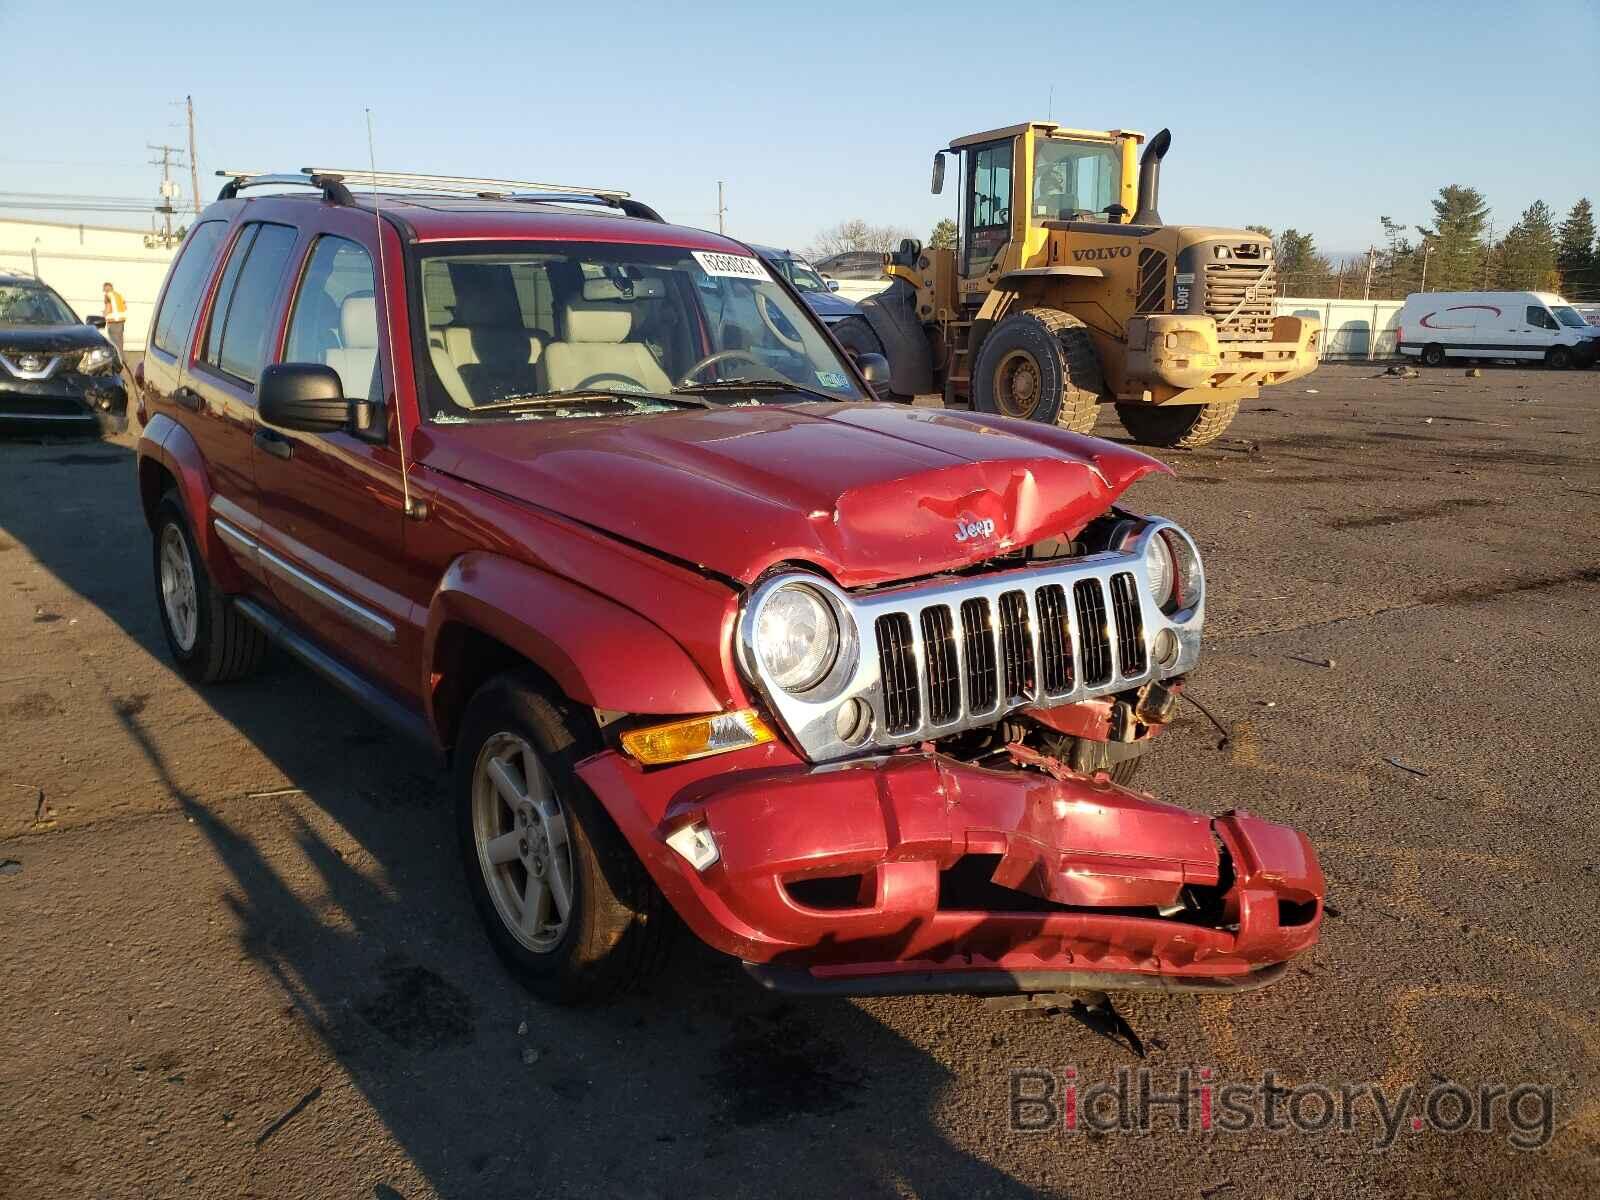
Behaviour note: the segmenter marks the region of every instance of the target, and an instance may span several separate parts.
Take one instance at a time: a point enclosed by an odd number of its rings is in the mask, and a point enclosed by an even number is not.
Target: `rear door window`
[[[153,324],[152,344],[158,349],[175,356],[183,353],[193,326],[200,297],[227,227],[225,221],[211,220],[199,223],[185,244],[173,269],[160,310]]]
[[[213,307],[204,360],[245,384],[253,386],[266,358],[271,319],[276,312],[282,276],[297,236],[296,230],[288,226],[260,223],[245,228],[234,247]]]

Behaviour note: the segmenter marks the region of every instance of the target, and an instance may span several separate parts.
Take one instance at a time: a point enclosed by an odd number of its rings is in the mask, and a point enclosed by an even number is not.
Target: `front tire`
[[[1100,363],[1087,327],[1073,315],[1056,309],[1034,308],[1007,316],[986,336],[971,375],[974,408],[981,411],[1054,424],[1078,433],[1092,432],[1105,388]]]
[[[1165,405],[1117,404],[1118,417],[1125,429],[1136,442],[1163,448],[1194,448],[1214,442],[1228,428],[1237,412],[1238,400],[1230,400],[1201,405]]]
[[[510,972],[538,998],[565,1005],[600,1002],[631,988],[656,971],[665,960],[672,929],[664,901],[620,832],[575,772],[574,764],[598,748],[592,728],[550,700],[532,677],[508,673],[486,683],[470,701],[456,746],[456,802],[460,849],[469,889],[491,942]]]
[[[208,684],[243,678],[258,670],[268,645],[262,631],[243,617],[216,587],[198,550],[186,513],[175,491],[169,491],[158,506],[153,545],[153,562],[158,609],[169,649],[180,672],[191,682]]]
[[[1574,362],[1574,356],[1572,350],[1565,346],[1554,346],[1546,354],[1546,364],[1549,369],[1564,370],[1571,368]]]

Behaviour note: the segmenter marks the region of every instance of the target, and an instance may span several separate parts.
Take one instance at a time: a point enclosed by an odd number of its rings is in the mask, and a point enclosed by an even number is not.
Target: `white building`
[[[111,281],[127,302],[128,318],[125,330],[125,350],[143,351],[151,313],[176,247],[167,248],[145,231],[131,228],[8,218],[0,220],[0,272],[36,276],[55,289],[82,318],[103,312],[103,283]]]

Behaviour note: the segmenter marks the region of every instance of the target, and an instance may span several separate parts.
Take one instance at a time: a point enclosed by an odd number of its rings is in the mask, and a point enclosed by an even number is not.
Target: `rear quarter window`
[[[168,354],[179,355],[185,348],[194,323],[198,303],[227,227],[225,221],[211,220],[198,224],[184,246],[172,269],[164,298],[153,325],[152,345]]]

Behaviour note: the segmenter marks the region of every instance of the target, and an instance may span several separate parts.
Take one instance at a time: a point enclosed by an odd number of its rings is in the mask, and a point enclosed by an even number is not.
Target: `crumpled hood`
[[[749,583],[775,562],[815,563],[845,587],[884,583],[964,566],[1049,536],[1076,533],[1140,476],[1168,468],[1137,451],[1059,429],[990,415],[880,404],[811,404],[726,407],[626,419],[571,419],[423,427],[414,438],[417,463],[582,522],[664,554]]]
[[[0,352],[13,353],[38,353],[51,354],[109,344],[104,336],[95,328],[87,325],[54,325],[50,326],[9,324],[0,324]]]

